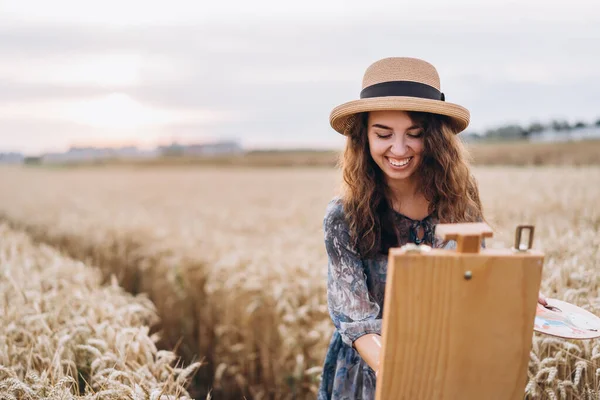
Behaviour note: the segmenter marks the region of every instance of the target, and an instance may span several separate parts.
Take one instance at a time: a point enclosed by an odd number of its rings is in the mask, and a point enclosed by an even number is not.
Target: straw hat
[[[359,100],[354,100],[340,105],[333,109],[330,115],[330,124],[337,132],[345,134],[355,121],[357,113],[370,111],[389,110],[417,111],[444,115],[449,117],[457,133],[464,130],[469,124],[470,114],[468,110],[462,106],[445,101],[445,96],[440,90],[440,80],[437,71],[433,65],[420,59],[404,57],[393,57],[377,61],[367,68],[363,78],[362,89]]]

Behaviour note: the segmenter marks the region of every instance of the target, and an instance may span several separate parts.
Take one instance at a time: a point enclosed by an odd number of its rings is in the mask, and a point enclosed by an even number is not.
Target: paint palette
[[[590,339],[600,337],[600,318],[585,309],[563,301],[554,299],[547,299],[548,306],[544,306],[538,303],[534,325],[534,330],[541,333],[568,339]]]

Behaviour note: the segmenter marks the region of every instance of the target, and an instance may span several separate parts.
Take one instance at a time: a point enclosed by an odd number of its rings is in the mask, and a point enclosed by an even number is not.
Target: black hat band
[[[406,96],[445,101],[445,95],[437,89],[433,87],[423,83],[411,81],[389,81],[372,85],[365,88],[360,92],[360,99],[367,98],[397,96]]]

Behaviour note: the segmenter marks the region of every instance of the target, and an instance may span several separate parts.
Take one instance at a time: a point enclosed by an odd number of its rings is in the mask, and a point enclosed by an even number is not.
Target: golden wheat
[[[0,281],[0,310],[0,399],[64,399],[68,398],[105,399],[137,398],[141,399],[184,398],[189,396],[184,387],[187,378],[200,364],[193,364],[187,370],[171,367],[177,357],[171,352],[157,350],[153,339],[149,334],[149,326],[158,320],[153,304],[143,295],[135,296],[125,293],[115,280],[108,286],[101,287],[98,271],[83,264],[66,258],[47,246],[35,246],[24,234],[10,230],[6,225],[0,224],[0,270],[2,274]]]
[[[75,257],[99,264],[106,277],[114,273],[127,291],[147,293],[159,312],[164,336],[160,346],[177,349],[189,360],[204,356],[208,364],[199,370],[197,388],[201,394],[211,389],[222,398],[239,398],[240,394],[255,398],[299,399],[314,398],[324,355],[333,327],[326,310],[326,263],[321,226],[326,204],[335,193],[341,175],[334,169],[272,169],[162,168],[142,170],[105,168],[65,170],[22,169],[0,169],[0,211],[6,219],[29,231],[35,238],[54,244]],[[600,194],[600,167],[529,168],[490,167],[474,169],[479,183],[486,216],[496,233],[489,246],[511,247],[516,224],[530,223],[536,225],[535,247],[546,253],[542,289],[548,296],[576,303],[600,315],[598,252],[600,245],[600,208],[595,205]],[[599,346],[597,341],[565,341],[535,334],[525,396],[530,399],[598,397]]]

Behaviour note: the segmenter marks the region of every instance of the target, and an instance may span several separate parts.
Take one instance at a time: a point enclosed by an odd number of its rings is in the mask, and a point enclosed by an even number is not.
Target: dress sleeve
[[[351,346],[355,340],[364,335],[370,333],[381,334],[381,318],[377,319],[381,307],[371,298],[367,287],[366,276],[363,263],[359,254],[350,244],[350,233],[340,204],[334,200],[329,203],[323,223],[325,246],[328,257],[328,270],[327,295],[329,312],[335,326],[339,332],[344,343]]]

